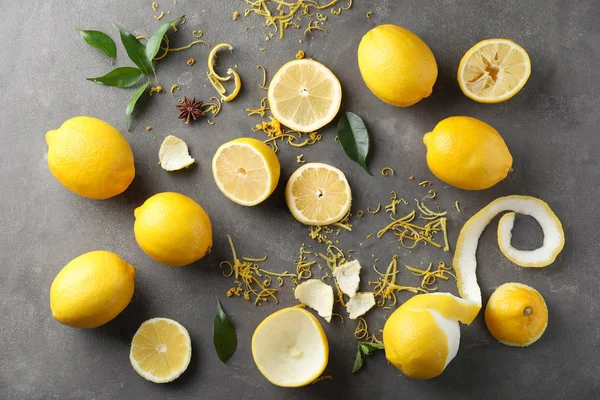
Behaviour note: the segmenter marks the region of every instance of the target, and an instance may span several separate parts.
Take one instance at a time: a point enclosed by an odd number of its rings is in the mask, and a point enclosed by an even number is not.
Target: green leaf
[[[146,51],[146,46],[138,40],[135,36],[130,33],[125,31],[117,25],[113,25],[119,30],[121,40],[130,59],[137,65],[144,75],[149,76],[153,73],[153,69],[152,62],[148,60],[145,53]]]
[[[130,117],[134,109],[137,102],[149,85],[150,84],[149,82],[139,87],[129,101],[126,108],[127,122],[127,128],[129,131],[130,123]]]
[[[361,350],[361,349],[360,345],[359,345],[356,357],[352,371],[353,374],[357,372],[362,368],[364,361],[365,356],[364,355]]]
[[[369,348],[371,351],[371,352],[375,350],[384,350],[384,344],[380,343],[372,342],[374,343],[368,342],[362,342],[361,345],[362,346]]]
[[[115,42],[106,34],[100,31],[92,30],[84,30],[77,28],[75,28],[80,34],[82,38],[86,43],[95,48],[101,51],[106,55],[111,58],[113,62],[116,57],[117,53]]]
[[[224,363],[228,361],[231,356],[235,353],[237,346],[237,339],[235,330],[231,322],[223,310],[220,301],[217,299],[217,313],[214,320],[213,341],[219,359]]]
[[[146,45],[145,53],[148,60],[151,62],[157,54],[160,49],[161,44],[162,40],[168,29],[170,27],[176,22],[182,18],[183,16],[175,19],[160,26],[153,34],[149,39]]]
[[[359,343],[359,350],[365,355],[371,355],[373,350],[364,343]]]
[[[348,157],[357,163],[368,173],[372,175],[366,164],[366,159],[368,155],[370,143],[368,132],[364,123],[358,115],[350,112],[345,112],[340,118],[338,124],[337,133],[339,141]]]
[[[384,350],[384,345],[379,343],[363,342],[358,343],[358,349],[357,354],[353,368],[352,373],[358,372],[362,367],[366,360],[366,357],[372,355],[374,351],[379,350]]]
[[[138,68],[132,67],[121,67],[117,68],[103,76],[94,78],[88,78],[86,79],[94,82],[103,84],[109,86],[124,88],[130,87],[136,84],[139,80],[143,73]]]

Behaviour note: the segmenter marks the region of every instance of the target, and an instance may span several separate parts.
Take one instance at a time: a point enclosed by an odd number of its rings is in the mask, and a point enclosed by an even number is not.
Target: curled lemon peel
[[[234,77],[234,81],[235,87],[234,89],[229,95],[225,97],[222,94],[222,100],[223,102],[227,102],[231,101],[235,99],[239,93],[242,85],[241,79],[239,75],[236,70],[230,68],[226,71],[228,75],[233,75]]]
[[[395,174],[394,170],[390,167],[384,167],[381,171],[381,175],[385,177],[392,175],[392,176]]]
[[[174,97],[175,95],[175,90],[180,90],[181,88],[182,87],[178,84],[175,84],[171,87],[170,92]]]
[[[217,74],[214,69],[214,65],[216,64],[216,54],[219,50],[226,49],[233,52],[233,47],[227,43],[221,43],[214,46],[211,50],[209,54],[207,63],[209,72],[210,76],[211,75],[216,79],[223,82],[229,81],[231,79],[231,75],[226,76],[224,77]]]
[[[458,213],[461,213],[460,204],[459,206],[459,201],[457,200],[454,205]]]
[[[314,144],[322,138],[318,132],[301,132],[293,130],[284,130],[284,128],[277,119],[272,119],[270,122],[264,121],[260,124],[257,124],[253,130],[256,131],[261,131],[267,134],[268,138],[264,142],[270,145],[276,153],[278,150],[277,140],[285,141],[288,144],[294,147],[302,147]],[[265,98],[263,103],[261,99],[261,108],[255,110],[247,109],[248,115],[258,114],[262,116],[268,108]]]
[[[457,281],[458,291],[462,298],[476,302],[481,306],[482,302],[480,289],[477,280],[476,271],[477,265],[476,254],[479,238],[485,228],[495,216],[504,211],[510,211],[500,219],[498,227],[498,244],[502,253],[510,260],[521,267],[545,267],[553,263],[564,247],[565,239],[563,228],[561,222],[547,203],[537,198],[526,196],[513,195],[499,198],[493,201],[470,218],[461,229],[457,243],[453,264]],[[529,251],[515,249],[510,243],[515,213],[532,216],[540,225],[544,235],[543,245],[537,249]]]
[[[361,217],[364,215],[364,211],[362,210],[357,210],[356,215],[356,216]]]
[[[161,11],[159,15],[155,15],[154,18],[154,19],[159,20],[163,18],[164,16],[164,11]]]
[[[296,56],[295,54],[296,59],[303,59],[305,55],[304,51],[303,50],[299,50],[296,54]]]
[[[261,83],[259,86],[259,88],[263,89],[268,90],[268,87],[266,87],[267,79],[267,72],[264,66],[260,65],[257,65],[256,68],[258,69],[262,69],[263,75],[262,85]]]
[[[373,14],[373,13],[372,11],[368,11],[366,14],[366,18],[370,19]]]
[[[370,207],[367,207],[367,212],[371,214],[377,214],[381,209],[381,204],[379,203],[376,209],[372,211],[371,209],[370,211]]]

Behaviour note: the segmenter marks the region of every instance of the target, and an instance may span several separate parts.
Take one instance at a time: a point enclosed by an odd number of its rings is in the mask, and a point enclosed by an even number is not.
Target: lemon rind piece
[[[294,388],[308,385],[313,382],[322,375],[328,363],[329,355],[329,347],[327,338],[321,325],[317,319],[309,312],[302,308],[296,307],[290,307],[279,310],[273,313],[264,319],[258,326],[254,332],[252,339],[251,346],[252,354],[255,364],[263,376],[271,383],[277,386]],[[265,323],[289,313],[297,313],[303,317],[308,319],[317,332],[319,337],[319,343],[322,347],[323,355],[323,361],[313,370],[315,371],[304,378],[304,379],[293,382],[280,380],[270,374],[265,365],[263,364],[259,349],[259,341],[258,337],[262,332],[265,327]],[[270,348],[269,354],[273,354]],[[298,377],[294,374],[294,378]]]
[[[295,299],[315,310],[323,318],[329,323],[331,320],[333,311],[334,299],[333,288],[319,279],[310,279],[296,286],[294,293]]]
[[[342,292],[346,295],[351,298],[357,294],[359,287],[361,266],[358,260],[352,260],[354,261],[347,262],[333,269],[332,273]]]
[[[158,156],[160,165],[165,171],[174,171],[186,168],[195,163],[195,159],[189,155],[189,149],[184,140],[172,135],[168,135],[163,141],[160,147]]]

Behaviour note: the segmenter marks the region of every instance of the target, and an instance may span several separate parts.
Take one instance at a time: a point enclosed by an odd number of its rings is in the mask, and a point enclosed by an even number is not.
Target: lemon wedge
[[[280,164],[274,151],[266,144],[259,140],[251,138],[241,138],[226,143],[219,147],[214,156],[212,163],[213,176],[219,189],[226,197],[238,204],[245,206],[253,206],[259,204],[270,196],[276,188],[280,174]]]
[[[505,101],[511,98],[521,90],[529,78],[531,71],[531,63],[527,52],[519,45],[509,39],[489,39],[480,42],[473,46],[462,58],[459,65],[457,78],[460,88],[466,96],[478,102],[485,103],[497,103]]]
[[[265,378],[275,385],[285,387],[298,387],[310,384],[322,374],[328,364],[329,350],[328,342],[324,331],[317,319],[310,312],[298,307],[292,307],[280,310],[270,315],[257,326],[252,338],[252,354],[256,365]]]
[[[485,228],[495,216],[504,211],[513,211],[501,217],[498,229],[498,244],[503,254],[514,263],[523,267],[545,267],[552,264],[564,246],[565,238],[562,224],[548,204],[541,200],[533,197],[513,195],[496,199],[478,212],[466,222],[461,230],[457,243],[453,264],[456,274],[458,290],[462,298],[477,302],[481,308],[482,301],[480,288],[477,282],[476,271],[477,264],[476,256],[478,241]],[[515,249],[510,242],[512,236],[511,232],[513,227],[515,212],[533,217],[541,226],[544,236],[543,245],[539,248],[531,251]]]
[[[182,325],[175,321],[167,318],[153,318],[142,323],[133,338],[130,353],[130,361],[134,369],[145,379],[157,383],[166,383],[175,380],[187,369],[191,359],[191,340],[188,332]]]
[[[333,120],[340,108],[342,95],[340,82],[332,72],[322,64],[316,61],[307,59],[302,59],[289,62],[282,66],[274,76],[269,86],[268,99],[273,116],[287,127],[300,132],[309,132],[314,131],[324,126]]]
[[[295,171],[288,180],[285,194],[288,207],[295,218],[306,225],[328,225],[339,221],[350,211],[352,198],[350,186],[343,172],[336,168],[322,163],[307,163]]]

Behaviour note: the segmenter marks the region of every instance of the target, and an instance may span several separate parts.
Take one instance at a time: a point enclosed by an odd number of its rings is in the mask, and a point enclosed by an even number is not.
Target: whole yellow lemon
[[[210,220],[206,212],[197,202],[182,194],[171,192],[163,192],[155,195],[146,200],[143,205],[134,210],[135,219],[134,230],[136,241],[144,252],[153,259],[161,263],[171,266],[184,266],[203,258],[210,250],[212,246],[212,228]]]
[[[430,169],[436,177],[445,182],[456,187],[467,190],[483,190],[491,187],[505,178],[512,168],[513,159],[506,144],[498,131],[486,123],[475,118],[463,116],[453,116],[445,119],[438,123],[433,130],[425,135],[423,140],[427,150],[427,162]]]
[[[101,200],[115,196],[125,191],[135,177],[134,158],[128,143],[118,130],[111,125],[103,121],[92,117],[80,116],[65,121],[59,129],[47,131],[46,140],[48,147],[48,165],[51,172],[60,183],[68,189],[84,197]]]
[[[406,107],[414,104],[430,95],[438,74],[437,64],[434,55],[425,42],[412,32],[402,27],[390,24],[375,27],[363,36],[358,48],[358,63],[361,74],[368,88],[380,99],[389,104],[401,107]]]
[[[114,318],[130,303],[134,290],[135,268],[124,261],[117,254],[107,251],[93,251],[84,254],[72,260],[58,273],[53,282],[50,291],[50,306],[53,317],[59,322],[66,325],[79,328],[95,328],[108,322]]]
[[[544,333],[548,325],[548,309],[543,297],[535,288],[522,284],[513,282],[503,284],[494,291],[486,305],[485,314],[485,322],[492,336],[502,343],[510,346],[523,347],[528,346],[538,340]]]

